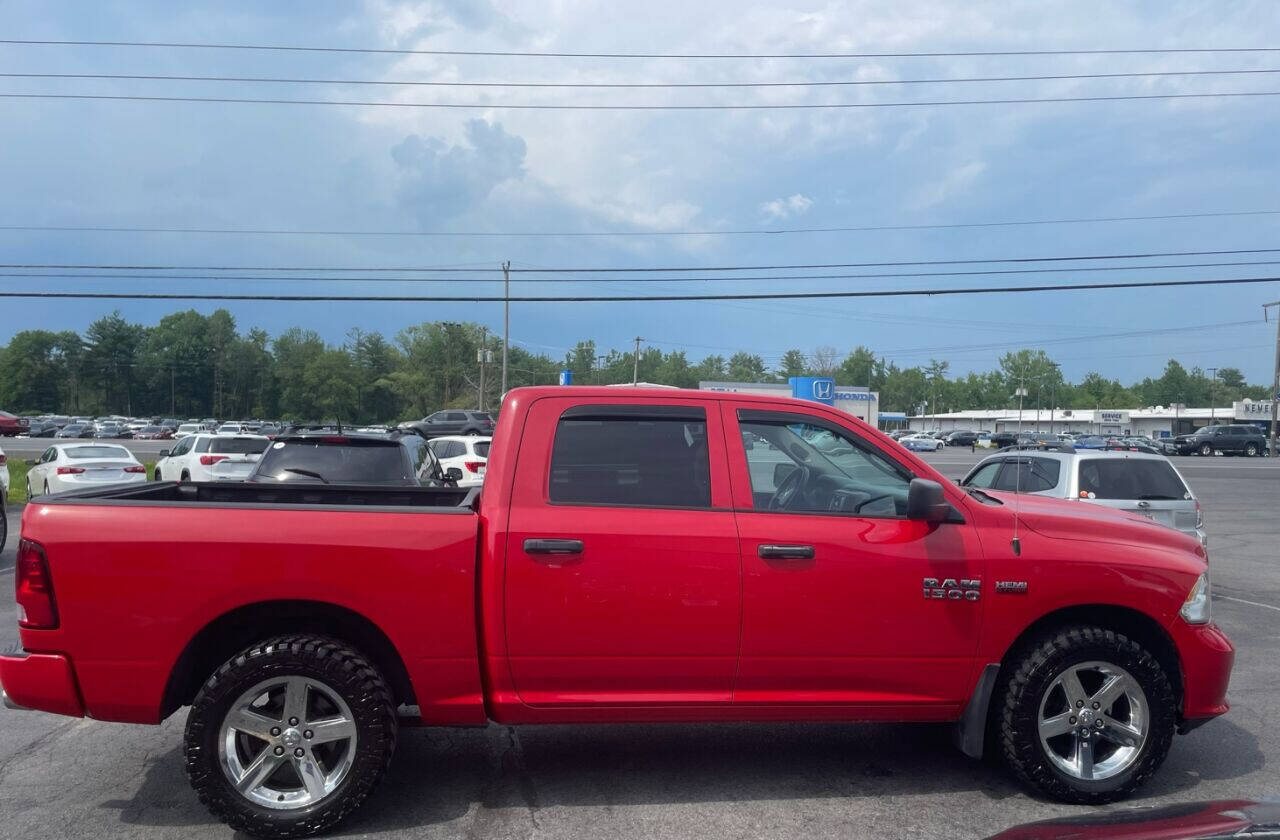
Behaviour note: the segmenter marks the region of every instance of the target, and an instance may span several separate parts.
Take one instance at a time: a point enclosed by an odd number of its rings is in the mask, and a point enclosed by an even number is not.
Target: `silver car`
[[[1141,515],[1194,537],[1207,546],[1201,507],[1177,469],[1164,456],[1137,452],[1096,450],[1050,451],[1028,449],[1004,451],[981,460],[960,482],[962,486],[1048,496],[1100,505]]]

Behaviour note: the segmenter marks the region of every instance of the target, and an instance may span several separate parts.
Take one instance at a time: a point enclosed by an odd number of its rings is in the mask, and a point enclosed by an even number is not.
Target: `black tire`
[[[381,779],[390,762],[395,747],[398,725],[391,692],[384,678],[366,657],[338,639],[310,634],[276,637],[256,644],[227,661],[206,681],[192,704],[185,730],[186,775],[201,802],[216,816],[233,829],[264,838],[292,838],[312,835],[332,828],[356,810]],[[357,733],[354,760],[345,776],[329,794],[304,808],[280,811],[256,803],[236,791],[222,765],[218,743],[223,720],[241,695],[268,679],[296,675],[320,682],[339,696],[351,711]]]
[[[1248,443],[1245,447],[1244,454],[1248,457],[1253,457],[1257,456],[1259,450],[1257,445],[1253,443]]]
[[[185,470],[181,473],[179,481],[183,482],[188,482],[191,480],[188,472]]]
[[[154,481],[159,482],[163,481],[162,475],[160,470],[157,466],[154,473]]]
[[[1200,446],[1199,451],[1200,456],[1211,456],[1214,454],[1214,450],[1211,444],[1205,443]]]
[[[0,498],[0,551],[3,551],[7,541],[8,522],[7,521],[7,508],[3,500]],[[0,489],[0,493],[4,492]]]
[[[477,428],[468,428],[463,430],[460,434],[463,436],[477,436],[480,434],[480,430]]]
[[[1018,779],[1050,798],[1069,803],[1094,805],[1117,801],[1130,795],[1153,775],[1167,756],[1176,727],[1176,698],[1168,676],[1152,654],[1125,635],[1099,626],[1062,628],[1029,643],[1006,667],[1008,675],[996,689],[998,736],[1005,761]],[[1072,664],[1102,661],[1121,667],[1138,682],[1146,698],[1150,720],[1145,739],[1131,764],[1114,776],[1099,781],[1076,778],[1062,771],[1051,761],[1040,738],[1038,727],[1041,701],[1060,674]]]

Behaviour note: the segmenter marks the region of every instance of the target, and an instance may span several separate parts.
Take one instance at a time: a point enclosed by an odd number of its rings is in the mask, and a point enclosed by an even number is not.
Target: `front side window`
[[[461,412],[452,412],[447,415],[447,422],[465,422],[467,418],[466,414]]]
[[[1003,463],[1002,461],[992,461],[980,467],[970,476],[963,482],[964,486],[971,486],[983,489],[991,488],[1000,469]]]
[[[551,503],[624,505],[647,507],[710,507],[710,461],[706,444],[707,426],[703,408],[663,411],[661,407],[585,407],[567,412],[558,422],[552,453],[549,482],[549,496]]]
[[[912,477],[908,471],[850,433],[818,422],[797,422],[793,416],[751,411],[739,413],[755,509],[765,511],[843,513],[864,516],[892,517],[905,515],[908,486]]]

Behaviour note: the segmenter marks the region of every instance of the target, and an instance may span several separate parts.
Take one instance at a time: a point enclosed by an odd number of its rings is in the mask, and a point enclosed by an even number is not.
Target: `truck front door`
[[[729,703],[740,627],[740,574],[737,534],[730,502],[724,441],[716,401],[677,399],[660,404],[619,397],[584,406],[572,398],[545,398],[532,403],[524,426],[512,490],[505,550],[506,645],[512,681],[521,702],[535,706],[609,706],[721,704]]]
[[[952,716],[971,688],[984,603],[988,595],[981,549],[974,528],[962,522],[934,524],[904,518],[907,489],[913,476],[904,464],[829,416],[765,411],[744,402],[724,409],[743,564],[743,636],[734,704],[831,706],[833,716],[847,715],[849,707],[858,706],[858,717],[896,717],[904,708],[933,709],[940,718]]]

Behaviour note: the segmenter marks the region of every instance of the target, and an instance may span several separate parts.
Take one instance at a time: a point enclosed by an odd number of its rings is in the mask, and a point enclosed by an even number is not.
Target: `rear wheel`
[[[2,499],[0,501],[0,551],[3,551],[7,540],[7,532],[8,526],[6,509]]]
[[[275,638],[257,644],[228,661],[205,683],[193,703],[185,733],[186,770],[190,781],[203,804],[232,828],[259,837],[287,838],[307,836],[332,828],[360,805],[386,771],[396,742],[397,722],[390,690],[377,669],[361,653],[334,639],[311,634]]]
[[[1257,445],[1254,443],[1250,443],[1245,446],[1244,454],[1249,457],[1253,457],[1257,456],[1259,450]]]
[[[1203,456],[1210,456],[1214,454],[1214,450],[1211,444],[1205,443],[1200,446],[1199,450],[1199,454]]]
[[[1143,784],[1162,764],[1174,735],[1176,699],[1168,677],[1154,657],[1139,644],[1120,633],[1099,627],[1067,628],[1033,642],[1010,667],[1014,669],[1003,686],[999,736],[1005,760],[1021,780],[1056,800],[1097,805],[1126,797]]]
[[[185,470],[183,470],[180,476],[180,482],[188,482],[191,480],[189,472]]]

